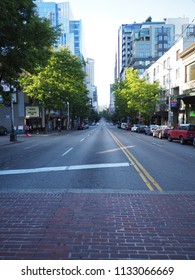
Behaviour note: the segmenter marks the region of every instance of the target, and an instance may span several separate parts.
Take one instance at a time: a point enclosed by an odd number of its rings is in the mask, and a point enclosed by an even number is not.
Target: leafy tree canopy
[[[32,73],[37,66],[44,64],[50,55],[50,47],[54,44],[59,33],[50,27],[50,23],[48,20],[39,18],[37,14],[33,0],[1,0],[0,34],[0,63],[2,76],[1,78],[6,81],[17,79],[19,73],[24,69]]]
[[[47,64],[44,68],[37,70],[37,73],[33,74],[21,75],[20,80],[21,85],[23,86],[23,90],[36,102],[38,101],[41,106],[49,110],[53,109],[54,111],[61,110],[66,102],[68,101],[70,104],[71,111],[76,113],[81,114],[86,111],[86,105],[88,100],[87,93],[87,89],[84,83],[85,75],[86,75],[83,69],[83,64],[77,56],[72,55],[68,48],[63,48],[59,51],[53,51],[53,52]]]
[[[121,115],[131,116],[132,119],[134,119],[141,114],[147,122],[151,118],[154,112],[155,107],[158,96],[161,90],[158,83],[150,84],[144,79],[141,79],[138,74],[138,71],[132,68],[126,68],[126,76],[125,80],[119,82],[113,85],[113,90],[115,97],[115,104]]]
[[[150,15],[146,20],[145,22],[152,22],[152,17]]]

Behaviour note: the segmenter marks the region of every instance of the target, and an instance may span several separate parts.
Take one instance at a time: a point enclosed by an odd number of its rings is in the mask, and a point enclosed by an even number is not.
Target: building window
[[[163,85],[167,84],[166,83],[166,76],[167,75],[163,76]]]
[[[140,44],[140,49],[143,50],[144,50],[145,46],[144,44]]]
[[[177,50],[176,53],[176,61],[178,61],[180,57],[179,58],[180,50]]]
[[[170,68],[170,57],[168,57],[167,60],[167,68]]]
[[[191,64],[190,64],[185,67],[185,82],[189,82],[195,80],[195,62]]]
[[[179,79],[180,77],[180,68],[177,68],[176,71],[176,79]]]
[[[167,49],[171,48],[170,47],[170,45],[168,44],[164,44],[164,48]]]

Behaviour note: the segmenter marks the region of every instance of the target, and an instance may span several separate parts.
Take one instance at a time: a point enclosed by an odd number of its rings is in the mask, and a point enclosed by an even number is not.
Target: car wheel
[[[183,137],[181,136],[179,140],[180,142],[180,144],[184,145],[185,143],[185,141]]]
[[[172,138],[169,134],[168,136],[168,141],[171,142],[172,142]]]

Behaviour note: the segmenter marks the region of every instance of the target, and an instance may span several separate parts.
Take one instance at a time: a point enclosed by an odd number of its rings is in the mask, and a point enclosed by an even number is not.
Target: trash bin
[[[17,135],[15,133],[11,133],[10,136],[10,142],[14,142],[17,141]]]

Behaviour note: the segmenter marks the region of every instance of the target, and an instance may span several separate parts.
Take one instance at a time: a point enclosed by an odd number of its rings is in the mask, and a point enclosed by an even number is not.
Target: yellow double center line
[[[121,149],[126,156],[133,165],[136,170],[142,179],[149,189],[149,190],[154,191],[155,187],[158,191],[162,192],[163,191],[161,187],[159,185],[154,179],[146,170],[143,166],[130,152],[119,140],[115,135],[108,130],[109,133],[114,140]]]

